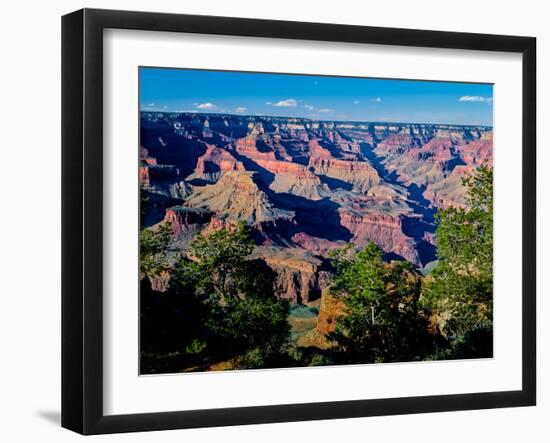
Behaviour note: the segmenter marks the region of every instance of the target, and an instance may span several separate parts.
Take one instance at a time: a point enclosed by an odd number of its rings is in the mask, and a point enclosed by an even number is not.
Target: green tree
[[[199,234],[192,243],[189,253],[190,260],[185,258],[179,262],[176,271],[177,280],[181,283],[193,285],[198,294],[215,299],[222,304],[227,304],[230,299],[239,296],[247,286],[253,285],[255,276],[250,273],[250,263],[247,258],[253,250],[254,246],[249,229],[244,223],[239,223],[237,226],[218,230],[207,236]]]
[[[150,276],[157,275],[161,272],[166,269],[167,265],[166,260],[166,251],[170,239],[171,231],[171,226],[167,223],[161,223],[154,227],[142,229],[140,233],[139,246],[140,244],[140,269],[142,274]]]
[[[288,339],[290,328],[287,320],[289,309],[288,301],[276,298],[273,294],[252,294],[242,298],[232,299],[227,306],[216,305],[213,310],[208,324],[211,330],[220,338],[225,348],[230,349],[235,353],[246,353],[252,350],[259,350],[262,354],[264,361],[274,360],[284,352]]]
[[[433,319],[441,333],[452,341],[453,352],[459,357],[465,357],[469,353],[492,353],[489,339],[480,337],[492,335],[493,295],[493,170],[486,166],[480,166],[474,174],[463,179],[463,184],[467,189],[468,208],[450,208],[438,211],[436,218],[437,224],[436,239],[438,263],[431,275],[426,280],[423,299],[424,304],[432,313]],[[472,342],[473,338],[486,344],[483,348]]]
[[[329,334],[329,338],[335,342],[345,358],[352,362],[401,361],[421,358],[427,337],[425,319],[418,314],[418,302],[420,295],[420,278],[410,263],[397,261],[385,265],[382,259],[382,251],[372,241],[362,250],[356,252],[352,244],[333,253],[333,263],[336,269],[336,273],[331,293],[345,301],[346,313],[338,320],[335,332]]]
[[[191,245],[187,258],[183,258],[177,263],[174,274],[174,286],[181,288],[192,288],[196,297],[208,307],[208,314],[205,323],[208,329],[207,336],[203,338],[209,342],[209,349],[220,356],[234,354],[247,355],[251,358],[240,358],[238,365],[243,368],[249,362],[252,368],[258,361],[267,362],[281,353],[288,339],[289,327],[287,320],[289,306],[288,301],[279,299],[274,292],[274,276],[271,270],[262,262],[249,258],[254,246],[249,229],[243,222],[236,226],[219,230],[207,236],[198,235]],[[262,354],[261,360],[257,355],[260,350]]]

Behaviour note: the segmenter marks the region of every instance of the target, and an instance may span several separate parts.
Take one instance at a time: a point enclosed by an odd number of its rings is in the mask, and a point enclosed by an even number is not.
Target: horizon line
[[[326,120],[322,119],[316,119],[308,117],[302,117],[282,116],[262,114],[263,115],[258,115],[239,113],[206,112],[196,111],[191,111],[145,110],[139,109],[140,114],[141,113],[176,114],[203,115],[229,116],[238,117],[263,118],[267,117],[271,118],[294,119],[308,120],[314,122],[347,123],[370,123],[374,124],[378,123],[400,125],[437,125],[446,126],[469,127],[481,127],[494,129],[492,124],[467,124],[447,123],[400,121],[367,120],[352,120],[330,119]]]

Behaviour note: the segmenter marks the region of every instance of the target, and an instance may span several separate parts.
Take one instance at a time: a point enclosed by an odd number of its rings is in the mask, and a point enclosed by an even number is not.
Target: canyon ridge
[[[318,300],[330,281],[329,251],[351,243],[361,247],[372,241],[384,251],[386,260],[405,259],[422,271],[433,266],[435,259],[435,214],[438,208],[467,207],[462,179],[484,163],[492,167],[493,133],[490,126],[464,126],[436,124],[319,121],[301,118],[212,114],[141,112],[139,181],[142,194],[141,204],[142,228],[169,221],[171,230],[168,258],[174,262],[188,249],[193,238],[242,221],[250,226],[256,246],[252,255],[275,273],[280,296],[298,305]],[[163,292],[170,286],[170,270],[149,278],[153,289]]]

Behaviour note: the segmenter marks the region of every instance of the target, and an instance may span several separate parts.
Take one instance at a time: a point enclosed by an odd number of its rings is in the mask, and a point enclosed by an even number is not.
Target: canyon
[[[493,132],[491,127],[432,124],[329,121],[318,121],[302,118],[189,113],[141,112],[139,178],[142,195],[142,229],[164,222],[171,224],[169,255],[173,260],[185,254],[193,238],[242,221],[249,225],[256,245],[252,258],[264,261],[276,274],[280,295],[298,304],[307,304],[319,299],[330,282],[330,251],[351,242],[361,248],[371,241],[383,249],[386,260],[405,259],[420,269],[435,261],[435,214],[438,208],[467,207],[462,179],[481,165],[493,166]],[[153,280],[161,291],[169,285],[169,274]],[[326,313],[321,309],[321,321],[326,329]],[[330,305],[331,301],[323,301],[321,307]]]

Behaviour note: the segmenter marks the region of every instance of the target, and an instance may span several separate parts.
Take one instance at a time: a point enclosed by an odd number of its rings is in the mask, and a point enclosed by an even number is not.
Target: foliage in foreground
[[[334,341],[345,360],[356,363],[375,362],[408,361],[421,359],[432,340],[427,328],[428,322],[419,310],[419,300],[421,293],[420,276],[410,263],[405,261],[395,261],[390,264],[385,264],[382,259],[382,251],[373,243],[369,243],[363,250],[357,251],[350,245],[336,252],[333,259],[336,270],[332,291],[334,295],[344,300],[346,305],[346,314],[339,319],[335,331],[328,336]]]
[[[279,299],[274,292],[274,275],[258,262],[247,258],[254,247],[249,232],[243,223],[238,226],[217,231],[208,236],[199,235],[193,242],[187,257],[181,257],[174,270],[169,293],[165,295],[153,294],[158,298],[167,298],[166,311],[161,308],[161,312],[142,317],[142,323],[153,323],[157,326],[177,311],[180,320],[168,324],[190,324],[189,328],[180,327],[176,332],[180,345],[172,342],[169,348],[179,350],[182,367],[196,366],[204,367],[223,360],[234,359],[233,367],[240,368],[264,367],[281,358],[289,336],[289,326],[287,320],[289,308],[288,301]],[[162,339],[175,332],[156,333],[149,328],[147,333],[142,335],[145,339],[144,347],[150,351],[162,349]]]
[[[371,242],[361,251],[350,245],[334,252],[331,257],[334,271],[331,293],[345,302],[345,314],[337,320],[336,329],[328,337],[334,345],[331,349],[301,348],[289,343],[288,302],[278,298],[275,292],[274,274],[263,261],[249,259],[254,246],[248,227],[243,224],[196,237],[186,257],[182,257],[171,270],[170,289],[165,293],[152,292],[146,280],[142,280],[141,298],[142,372],[174,372],[184,369],[203,370],[217,364],[232,369],[465,358],[492,356],[493,274],[493,226],[492,169],[482,165],[474,175],[465,178],[469,208],[450,208],[438,211],[436,238],[438,262],[432,273],[424,278],[406,261],[383,262],[381,250]],[[165,254],[170,234],[169,225],[162,224],[141,232],[141,270],[144,275],[156,275],[167,269]]]
[[[386,265],[382,259],[382,251],[371,242],[360,252],[350,245],[333,253],[333,261],[336,271],[331,292],[345,301],[347,313],[338,320],[336,330],[329,336],[349,362],[383,362],[457,358],[492,357],[493,273],[493,197],[492,192],[493,170],[483,165],[471,176],[462,181],[467,190],[468,209],[454,207],[438,211],[436,238],[438,263],[430,276],[422,279],[408,262],[398,260]]]
[[[162,223],[153,228],[143,229],[140,233],[139,243],[140,247],[140,272],[144,275],[151,276],[158,275],[167,268],[167,264],[165,258],[171,232],[171,226],[167,223]]]
[[[449,208],[438,212],[436,237],[438,264],[427,279],[423,289],[424,294],[423,301],[424,305],[431,313],[435,328],[452,343],[448,356],[458,358],[466,358],[474,355],[487,357],[492,355],[493,281],[493,170],[485,166],[481,166],[474,175],[464,178],[463,183],[467,188],[467,194],[469,209],[457,208]]]

